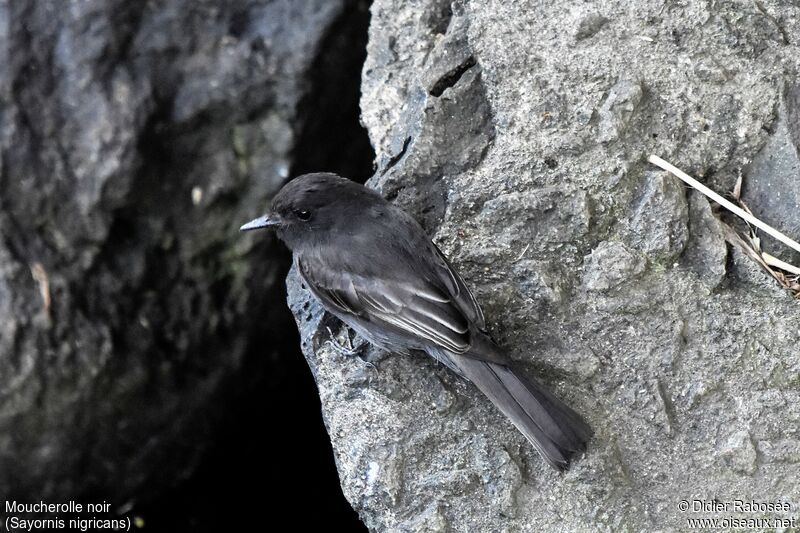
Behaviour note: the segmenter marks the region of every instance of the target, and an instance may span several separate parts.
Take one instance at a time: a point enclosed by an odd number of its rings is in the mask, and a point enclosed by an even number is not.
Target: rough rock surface
[[[238,236],[237,225],[263,210],[268,198],[291,172],[307,128],[298,106],[314,88],[316,71],[337,72],[337,64],[318,65],[319,58],[345,34],[340,22],[355,2],[331,0],[129,2],[121,0],[0,1],[0,385],[0,482],[3,498],[25,501],[66,501],[92,494],[117,504],[188,477],[212,439],[226,397],[247,386],[249,375],[243,367],[249,343],[257,339],[262,367],[270,360],[291,320],[276,303],[283,268],[277,245],[253,247],[254,238]],[[342,81],[334,74],[323,82],[335,88]]]
[[[800,517],[800,410],[798,329],[800,305],[724,241],[709,204],[646,163],[647,154],[658,153],[723,193],[732,190],[738,176],[786,128],[780,145],[796,151],[799,131],[785,87],[798,83],[800,7],[790,2],[590,2],[378,0],[373,5],[368,59],[363,76],[362,116],[377,152],[379,170],[370,184],[417,216],[475,290],[493,333],[531,373],[539,376],[589,420],[597,433],[584,457],[565,475],[550,470],[526,441],[478,391],[429,359],[380,355],[377,370],[330,349],[327,330],[344,335],[291,276],[290,297],[304,340],[303,348],[317,380],[345,494],[372,531],[565,531],[676,530],[686,527],[685,518],[721,515],[681,513],[679,501],[693,499],[791,501]],[[796,205],[778,202],[773,217],[797,220]],[[796,175],[786,176],[769,188],[788,187],[786,199],[796,192]],[[759,172],[784,172],[791,161],[759,166]]]
[[[752,205],[758,217],[797,240],[800,233],[800,189],[797,178],[800,174],[800,85],[795,78],[787,81],[777,112],[778,117],[771,129],[770,137],[764,146],[755,157],[747,169],[743,198],[748,205]],[[770,253],[791,262],[796,265],[800,265],[800,252],[793,251],[767,235],[763,235],[763,248]]]

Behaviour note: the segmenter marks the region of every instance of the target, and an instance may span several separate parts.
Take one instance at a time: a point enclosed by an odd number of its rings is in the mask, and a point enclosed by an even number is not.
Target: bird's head
[[[265,228],[274,228],[279,236],[291,249],[301,241],[311,243],[334,228],[343,226],[358,217],[360,211],[375,202],[384,202],[377,193],[355,182],[331,173],[315,173],[300,176],[288,182],[278,193],[273,200],[270,212],[241,226],[240,231],[247,231]]]

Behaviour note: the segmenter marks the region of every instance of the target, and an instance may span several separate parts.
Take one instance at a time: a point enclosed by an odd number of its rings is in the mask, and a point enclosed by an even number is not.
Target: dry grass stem
[[[725,239],[730,243],[739,247],[783,287],[791,292],[795,298],[800,299],[800,268],[781,260],[761,249],[761,241],[756,228],[760,229],[782,242],[800,253],[800,244],[755,217],[747,206],[741,199],[743,176],[740,174],[734,187],[732,195],[739,205],[738,206],[724,198],[693,178],[657,156],[651,155],[648,161],[671,173],[744,220],[749,228],[749,235],[743,236],[729,225],[722,222]]]
[[[653,164],[671,173],[747,222],[755,226],[776,239],[782,242],[796,251],[800,253],[800,244],[771,226],[758,219],[740,207],[727,200],[684,172],[657,156],[651,155],[648,160]]]

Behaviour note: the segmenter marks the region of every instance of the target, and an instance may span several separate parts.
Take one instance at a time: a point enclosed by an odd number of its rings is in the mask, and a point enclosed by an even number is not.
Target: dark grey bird
[[[398,353],[425,352],[477,386],[511,421],[536,448],[548,463],[558,469],[567,469],[574,455],[584,450],[592,431],[579,415],[536,381],[525,378],[503,351],[486,333],[483,312],[465,282],[413,218],[369,188],[331,173],[316,173],[301,176],[287,183],[274,198],[271,212],[242,226],[242,231],[271,227],[292,251],[295,265],[308,287],[327,310],[378,347]]]

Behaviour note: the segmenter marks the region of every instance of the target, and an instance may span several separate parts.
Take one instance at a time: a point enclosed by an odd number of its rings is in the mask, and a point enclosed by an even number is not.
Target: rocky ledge
[[[797,180],[800,133],[798,87],[800,7],[787,1],[665,3],[660,1],[572,3],[507,0],[472,2],[376,0],[373,5],[367,63],[363,72],[362,117],[377,152],[378,169],[370,184],[414,214],[469,281],[484,309],[493,334],[531,374],[539,376],[588,419],[597,432],[584,457],[566,474],[555,473],[478,391],[429,359],[375,354],[376,368],[330,349],[328,329],[340,337],[346,333],[317,306],[295,278],[290,278],[290,300],[302,333],[304,352],[316,376],[345,494],[371,530],[424,531],[646,530],[683,528],[688,517],[721,515],[682,512],[680,500],[788,500],[800,493],[799,304],[738,249],[726,243],[718,213],[706,200],[645,161],[651,152],[667,158],[721,193],[731,191],[742,173],[745,200],[753,211],[790,232],[800,227]]]

